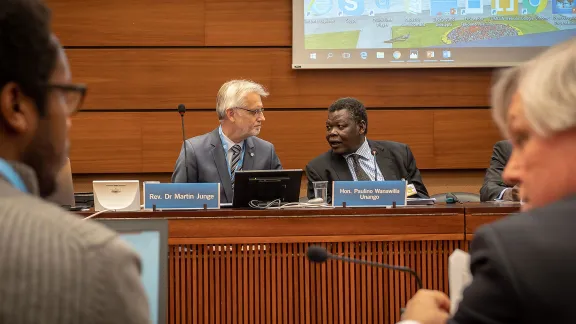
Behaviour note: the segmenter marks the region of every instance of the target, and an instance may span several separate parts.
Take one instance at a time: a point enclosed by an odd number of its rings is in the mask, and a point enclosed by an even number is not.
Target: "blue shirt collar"
[[[11,164],[4,160],[0,158],[0,177],[3,178],[15,188],[25,193],[29,192],[27,187],[23,179],[20,175]]]
[[[243,150],[245,140],[244,140],[239,143],[235,143],[224,134],[222,130],[222,126],[219,126],[219,132],[225,151],[226,152],[231,149],[235,144],[240,145],[240,146]]]

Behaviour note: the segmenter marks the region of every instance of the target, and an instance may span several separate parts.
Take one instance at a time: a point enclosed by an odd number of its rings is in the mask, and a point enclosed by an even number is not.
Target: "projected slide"
[[[576,0],[364,0],[293,0],[302,2],[304,8],[298,13],[301,27],[301,44],[294,44],[295,63],[341,64],[390,63],[459,63],[472,66],[487,66],[520,62],[531,57],[544,48],[576,36]],[[300,36],[295,34],[295,43]]]

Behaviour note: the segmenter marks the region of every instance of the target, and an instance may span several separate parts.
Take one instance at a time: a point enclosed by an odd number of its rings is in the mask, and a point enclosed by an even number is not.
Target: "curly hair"
[[[358,100],[354,98],[347,97],[345,98],[341,98],[332,103],[328,109],[329,112],[340,111],[338,110],[347,109],[352,119],[358,124],[362,121],[364,121],[366,126],[365,135],[368,133],[368,127],[367,112],[365,106]]]
[[[0,11],[0,89],[12,82],[17,83],[23,93],[35,102],[41,116],[45,114],[45,107],[47,91],[46,86],[55,67],[58,51],[52,39],[50,25],[50,12],[46,5],[40,0],[1,0]]]

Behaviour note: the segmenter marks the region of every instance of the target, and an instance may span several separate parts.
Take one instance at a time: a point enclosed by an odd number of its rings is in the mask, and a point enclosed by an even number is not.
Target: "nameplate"
[[[165,210],[170,209],[205,209],[220,209],[220,183],[146,183],[144,190],[145,195],[144,200],[144,209],[153,209],[154,205],[157,209],[161,209]]]
[[[333,206],[338,207],[342,207],[345,201],[347,207],[387,207],[395,205],[398,206],[405,206],[407,203],[406,188],[407,184],[406,181],[401,180],[397,181],[333,181],[332,200]]]

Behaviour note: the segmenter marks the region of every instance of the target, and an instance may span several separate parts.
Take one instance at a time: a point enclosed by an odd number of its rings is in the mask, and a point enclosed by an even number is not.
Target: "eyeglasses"
[[[80,84],[67,84],[49,83],[47,86],[48,89],[53,89],[62,91],[64,93],[69,114],[72,115],[77,112],[80,108],[83,102],[86,95],[87,89],[86,85]]]
[[[261,114],[262,116],[264,113],[264,108],[254,109],[250,109],[239,107],[235,107],[235,109],[240,109],[248,112],[254,116]]]

